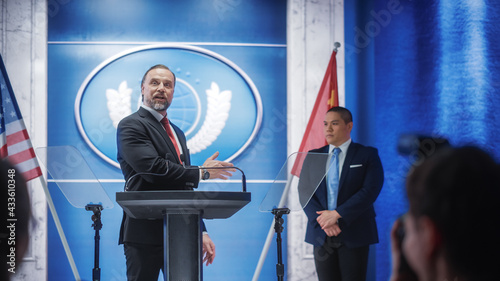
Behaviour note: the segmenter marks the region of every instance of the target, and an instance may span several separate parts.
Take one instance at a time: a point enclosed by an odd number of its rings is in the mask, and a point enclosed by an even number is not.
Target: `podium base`
[[[192,281],[202,281],[202,237],[201,226],[202,212],[193,210],[193,212],[183,213],[167,210],[164,214],[164,280],[169,281],[187,280]]]

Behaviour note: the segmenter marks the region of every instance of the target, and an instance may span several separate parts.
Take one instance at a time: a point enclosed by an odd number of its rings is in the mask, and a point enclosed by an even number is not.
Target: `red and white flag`
[[[1,68],[0,83],[0,157],[8,159],[18,170],[23,176],[26,181],[39,177],[42,173],[33,148],[21,114],[14,94],[4,65],[3,60],[0,55]]]
[[[298,152],[307,152],[312,149],[319,148],[327,144],[323,131],[323,122],[327,111],[332,107],[340,105],[339,104],[337,74],[336,57],[336,51],[333,51],[321,86],[318,94],[300,146]],[[291,172],[295,176],[299,177],[305,153],[298,155]]]

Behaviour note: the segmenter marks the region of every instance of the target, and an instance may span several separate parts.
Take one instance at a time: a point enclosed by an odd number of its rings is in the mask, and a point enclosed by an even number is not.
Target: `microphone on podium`
[[[242,176],[242,188],[243,192],[246,192],[246,177],[243,171],[239,168],[234,166],[230,167],[214,167],[194,166],[190,166],[188,167],[184,165],[185,161],[182,161],[182,164],[185,169],[198,170],[219,169],[227,170],[231,169],[235,169],[241,172]],[[139,176],[145,175],[154,176],[165,176],[168,174],[169,170],[168,161],[167,163],[167,168],[164,173],[159,174],[161,173],[141,172],[136,174],[132,176],[126,181],[124,190],[128,192],[128,186],[131,180],[136,177]],[[184,156],[182,153],[180,157],[180,158],[184,160]]]
[[[242,175],[242,191],[245,192],[246,192],[246,177],[242,169],[239,168],[235,166],[227,167],[215,167],[195,166],[191,166],[189,167],[185,166],[184,155],[185,154],[181,154],[180,157],[183,161],[182,160],[182,165],[183,165],[185,169],[207,170],[213,169],[226,170],[235,169],[239,171]]]
[[[169,170],[168,162],[166,162],[167,168],[164,173],[160,174],[159,173],[143,172],[138,173],[132,176],[126,181],[124,191],[128,191],[128,185],[131,180],[137,176],[143,175],[156,176],[165,176],[168,174]]]

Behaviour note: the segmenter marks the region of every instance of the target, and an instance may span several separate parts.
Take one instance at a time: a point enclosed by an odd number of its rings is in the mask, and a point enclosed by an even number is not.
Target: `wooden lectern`
[[[232,216],[251,201],[251,193],[245,192],[195,191],[129,191],[116,193],[116,201],[130,217],[137,219],[164,219],[164,281],[202,281],[202,242],[201,219],[224,219]]]

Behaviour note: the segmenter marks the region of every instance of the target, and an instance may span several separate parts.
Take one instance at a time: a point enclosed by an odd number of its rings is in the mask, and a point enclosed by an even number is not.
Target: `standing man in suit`
[[[185,136],[181,130],[167,119],[167,109],[172,103],[176,79],[174,73],[167,67],[163,65],[154,65],[144,75],[141,85],[141,91],[143,102],[138,111],[125,118],[119,123],[117,132],[118,158],[125,180],[127,190],[139,191],[152,190],[191,190],[197,187],[200,180],[217,178],[225,179],[231,175],[232,164],[216,160],[218,152],[207,159],[202,166],[209,167],[228,167],[229,170],[215,169],[210,170],[190,169],[190,158]],[[140,281],[158,280],[159,271],[163,266],[163,220],[143,220],[130,218],[124,212],[120,233],[119,243],[124,245],[124,252],[126,257],[127,277],[129,281],[135,280]],[[212,263],[215,257],[215,247],[203,224],[203,260],[207,265]]]
[[[316,173],[312,170],[320,170],[322,175],[326,174],[304,209],[308,219],[305,241],[314,245],[314,256],[317,273],[320,281],[358,281],[366,280],[366,275],[370,244],[378,243],[378,235],[373,204],[381,191],[384,179],[384,173],[377,149],[352,142],[350,135],[353,125],[352,114],[348,109],[341,107],[333,107],[326,113],[324,124],[324,134],[328,145],[318,149],[311,150],[310,153],[329,153],[327,162],[309,164],[306,157],[301,174],[300,181],[308,177],[303,173]],[[299,183],[299,190],[310,189],[315,187],[307,187]]]

